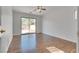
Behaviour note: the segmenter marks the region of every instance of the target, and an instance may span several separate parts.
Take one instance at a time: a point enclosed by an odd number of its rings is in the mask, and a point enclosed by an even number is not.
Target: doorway
[[[21,20],[21,34],[22,34],[35,33],[36,31],[36,19],[27,17],[22,17]]]

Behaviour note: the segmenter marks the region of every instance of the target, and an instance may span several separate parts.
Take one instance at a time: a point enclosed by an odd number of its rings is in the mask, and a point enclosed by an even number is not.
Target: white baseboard
[[[13,34],[13,36],[20,35],[22,34]]]
[[[10,40],[7,48],[6,51],[7,52],[12,41],[13,37],[12,35],[9,40]]]
[[[48,34],[46,35],[57,37],[68,41],[76,43],[76,41],[74,41],[65,37],[53,35],[46,33],[43,34]]]
[[[13,36],[22,35],[20,34],[13,34]],[[38,32],[34,34],[42,33],[43,32]]]

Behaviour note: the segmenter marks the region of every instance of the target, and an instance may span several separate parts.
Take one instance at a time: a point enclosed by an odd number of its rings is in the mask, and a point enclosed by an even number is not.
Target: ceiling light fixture
[[[42,6],[37,6],[29,13],[37,13],[42,14],[45,10],[46,12],[46,8]]]

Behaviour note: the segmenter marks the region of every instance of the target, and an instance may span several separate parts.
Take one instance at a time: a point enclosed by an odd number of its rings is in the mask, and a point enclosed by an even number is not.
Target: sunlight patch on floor
[[[65,52],[55,47],[46,47],[47,50],[51,53],[63,53]]]

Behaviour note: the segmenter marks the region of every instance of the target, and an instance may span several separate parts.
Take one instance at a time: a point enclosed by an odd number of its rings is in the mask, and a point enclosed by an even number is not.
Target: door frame
[[[33,34],[37,33],[37,18],[29,17],[20,17],[20,33],[22,35],[29,34]],[[21,18],[30,18],[35,19],[36,23],[35,21],[35,33],[27,33],[23,34],[21,33],[22,25],[22,20],[21,22],[22,19]]]

